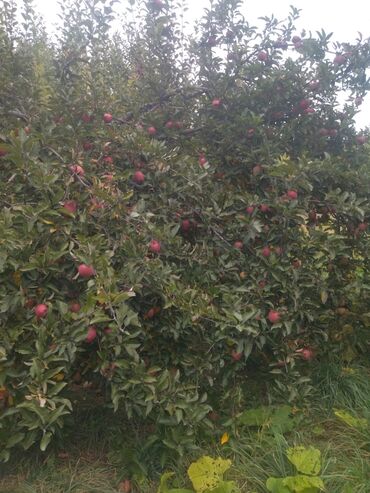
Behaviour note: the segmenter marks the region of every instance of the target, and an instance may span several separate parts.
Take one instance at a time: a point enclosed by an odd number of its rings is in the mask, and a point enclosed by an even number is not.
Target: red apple
[[[69,213],[74,214],[77,210],[78,205],[76,201],[74,200],[68,200],[63,203],[63,208],[67,210]]]
[[[307,108],[304,111],[305,114],[312,114],[316,113],[315,109],[311,107]]]
[[[93,144],[92,143],[87,141],[88,142],[84,142],[83,145],[83,147],[84,151],[88,151],[92,149],[93,148]]]
[[[234,246],[235,249],[242,250],[243,248],[243,242],[239,240],[237,241],[235,241],[233,246]]]
[[[84,168],[82,166],[78,165],[71,165],[70,168],[69,168],[72,173],[80,176],[84,176],[85,172]]]
[[[338,133],[338,130],[333,128],[334,129],[329,129],[328,131],[328,135],[331,137],[336,137]]]
[[[155,8],[160,10],[161,9],[166,5],[161,1],[163,0],[151,0],[151,5]]]
[[[160,253],[161,249],[161,245],[159,241],[152,239],[149,245],[149,250],[153,253]]]
[[[250,206],[246,207],[246,212],[248,215],[252,215],[255,209],[255,207],[253,206]]]
[[[253,128],[251,128],[247,130],[246,135],[247,133],[247,138],[251,138],[253,137],[255,133],[255,129]]]
[[[78,267],[78,274],[83,278],[89,278],[95,275],[95,269],[91,266],[84,264],[80,264]]]
[[[355,101],[356,106],[358,106],[362,104],[363,102],[363,98],[361,97],[357,97],[356,96]]]
[[[90,326],[88,329],[87,334],[85,339],[87,343],[91,344],[96,338],[97,336],[97,331],[95,326]]]
[[[187,232],[191,229],[191,224],[190,220],[186,219],[184,219],[181,224],[181,230],[186,233]]]
[[[275,310],[270,310],[267,317],[268,319],[271,323],[272,324],[278,323],[280,320],[281,316],[279,312]]]
[[[170,120],[166,122],[165,126],[167,129],[171,129],[174,128],[175,124],[176,123],[171,120]]]
[[[270,256],[271,252],[270,248],[267,246],[265,246],[262,250],[261,252],[262,256],[267,258],[268,257]]]
[[[219,108],[221,105],[221,100],[217,98],[216,98],[214,99],[213,99],[212,103],[212,107],[217,108]]]
[[[302,41],[301,37],[300,37],[296,35],[292,37],[292,42],[293,44],[300,43]]]
[[[258,53],[257,57],[259,61],[263,61],[263,62],[267,60],[268,58],[268,54],[264,51],[262,51]]]
[[[325,137],[325,136],[329,136],[330,135],[330,131],[329,130],[325,128],[321,128],[319,131],[319,135]]]
[[[344,64],[347,60],[346,56],[345,56],[342,54],[338,54],[334,57],[333,62],[336,65],[340,65]]]
[[[240,361],[241,357],[242,359],[243,353],[241,352],[237,352],[236,350],[232,350],[231,355],[233,361],[235,362]]]
[[[303,99],[299,102],[299,106],[301,110],[305,110],[306,109],[310,106],[311,102],[309,99]]]
[[[356,136],[356,143],[362,145],[366,143],[368,139],[367,136],[363,135],[360,135]]]
[[[319,88],[320,84],[321,83],[317,80],[313,80],[309,82],[308,86],[310,90],[315,90]]]
[[[359,231],[366,231],[366,230],[368,226],[368,224],[364,222],[361,222],[358,227]]]
[[[113,117],[110,113],[106,113],[103,115],[103,119],[105,123],[111,123],[113,119]]]
[[[293,190],[288,190],[286,194],[288,198],[292,200],[296,200],[298,198],[298,194],[297,191]]]
[[[266,213],[270,211],[270,207],[266,204],[261,204],[259,207],[261,212],[264,213]]]
[[[84,123],[90,123],[92,120],[92,116],[86,113],[82,114],[81,118]],[[59,117],[58,123],[61,123]]]
[[[71,303],[69,309],[72,313],[78,313],[80,311],[81,307],[81,305],[79,303],[75,302],[76,303]]]
[[[148,134],[152,136],[154,136],[157,132],[156,128],[154,126],[150,126],[147,130]]]
[[[140,184],[140,185],[144,183],[145,179],[145,175],[140,171],[136,171],[133,176],[133,180],[136,184]]]
[[[314,351],[310,348],[304,348],[296,351],[296,353],[300,354],[303,360],[307,361],[311,361],[314,357]]]
[[[48,306],[45,304],[37,304],[34,308],[34,312],[36,316],[38,319],[46,317],[46,316],[48,312]]]
[[[199,163],[201,167],[202,165],[202,167],[207,163],[207,159],[204,154],[201,154],[199,157]]]
[[[109,165],[107,166],[113,165],[113,158],[110,156],[104,156],[103,159],[104,164]]]
[[[108,335],[112,333],[112,329],[110,327],[106,327],[102,330],[104,330],[104,333]]]
[[[262,165],[258,164],[256,165],[252,168],[252,172],[253,176],[257,176],[263,173],[263,169]]]

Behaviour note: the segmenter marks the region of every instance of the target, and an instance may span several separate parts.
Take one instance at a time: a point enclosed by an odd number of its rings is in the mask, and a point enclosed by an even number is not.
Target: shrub
[[[293,38],[298,11],[294,8],[283,22],[267,17],[261,30],[250,26],[239,11],[239,1],[219,0],[204,15],[198,31],[188,36],[181,26],[181,13],[168,2],[148,2],[132,7],[121,32],[112,34],[113,1],[64,3],[61,27],[50,39],[29,0],[24,2],[22,24],[8,1],[1,2],[0,45],[2,64],[0,83],[1,131],[0,139],[1,193],[0,321],[1,459],[8,459],[12,447],[28,448],[38,442],[43,451],[63,424],[63,417],[72,411],[72,396],[91,386],[116,409],[123,408],[128,417],[146,418],[154,430],[167,429],[156,438],[179,453],[191,442],[200,424],[212,428],[212,409],[233,401],[250,368],[273,373],[285,399],[296,400],[305,396],[311,360],[335,352],[349,359],[368,348],[365,331],[369,318],[368,222],[370,217],[367,131],[358,135],[353,121],[368,87],[369,43],[360,38],[354,43],[332,43],[327,33]],[[344,90],[348,97],[342,109],[337,102]]]

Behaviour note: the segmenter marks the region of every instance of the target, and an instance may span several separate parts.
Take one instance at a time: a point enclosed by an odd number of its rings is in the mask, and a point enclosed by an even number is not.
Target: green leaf
[[[255,409],[246,410],[240,415],[238,419],[241,424],[248,426],[255,427],[253,426],[259,427],[264,425],[270,417],[272,413],[272,408],[268,408],[263,406]]]
[[[269,492],[274,493],[291,493],[291,492],[283,483],[284,478],[277,478],[269,477],[266,482],[266,486]]]
[[[344,410],[335,410],[334,412],[335,414],[338,418],[349,426],[357,429],[362,430],[366,429],[368,425],[368,423],[367,419],[354,417],[349,413]]]
[[[311,446],[309,447],[298,446],[287,449],[287,457],[290,462],[294,465],[299,472],[310,475],[316,475],[320,472],[321,468],[321,451]]]
[[[188,470],[188,475],[192,483],[196,493],[202,493],[215,488],[223,481],[223,474],[231,467],[231,461],[220,458],[214,459],[208,456],[203,456],[197,461],[191,464]]]
[[[314,476],[308,476],[299,475],[287,477],[283,479],[283,485],[288,487],[292,492],[297,493],[314,493],[320,490],[324,490],[324,484],[321,478]]]
[[[159,487],[157,491],[157,493],[195,493],[191,490],[182,488],[173,488],[169,489],[168,483],[169,479],[175,474],[172,472],[169,472],[162,474]]]
[[[43,436],[41,441],[40,443],[40,447],[41,451],[45,451],[48,445],[49,444],[52,437],[52,433],[50,432],[46,432]]]
[[[238,487],[236,486],[234,481],[222,481],[217,487],[211,490],[207,491],[207,493],[239,493],[240,491]]]

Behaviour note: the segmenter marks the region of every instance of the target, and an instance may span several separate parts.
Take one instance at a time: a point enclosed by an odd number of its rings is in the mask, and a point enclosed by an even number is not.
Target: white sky
[[[306,29],[306,31],[314,31],[323,29],[327,32],[335,32],[331,40],[352,41],[356,38],[358,32],[362,33],[364,38],[370,37],[370,0],[253,0],[244,0],[244,5],[241,10],[247,20],[251,23],[255,23],[258,17],[273,14],[279,19],[285,18],[289,11],[291,4],[302,10],[300,22],[297,27]],[[57,20],[58,6],[58,0],[34,0],[35,4],[46,20],[47,25],[51,25]],[[189,19],[198,18],[204,7],[209,6],[209,0],[187,0],[189,8]],[[360,128],[370,124],[370,94],[362,106],[362,111],[357,117],[357,123]],[[121,0],[122,6],[129,0]]]

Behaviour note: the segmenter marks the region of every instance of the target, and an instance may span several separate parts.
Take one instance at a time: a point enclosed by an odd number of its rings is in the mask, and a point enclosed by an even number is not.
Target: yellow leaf
[[[10,396],[9,394],[8,399],[8,406],[11,407],[14,405],[14,400],[11,394]]]
[[[228,433],[226,431],[222,436],[220,441],[221,445],[225,445],[224,444],[228,443],[229,439],[230,438]]]
[[[64,379],[64,375],[61,371],[61,373],[56,374],[53,379],[56,381],[62,381]]]
[[[21,282],[21,273],[18,271],[17,271],[13,273],[13,279],[14,283],[18,286],[20,286]]]
[[[301,230],[304,235],[304,236],[308,236],[309,235],[309,231],[307,227],[303,224],[301,224],[300,227]]]

